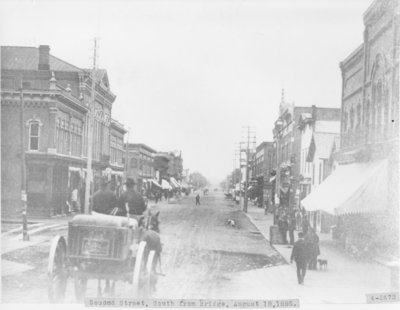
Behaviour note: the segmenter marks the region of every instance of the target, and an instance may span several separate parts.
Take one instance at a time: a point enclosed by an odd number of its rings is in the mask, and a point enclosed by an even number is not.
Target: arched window
[[[34,151],[38,151],[39,149],[40,129],[40,125],[39,121],[30,121],[29,124],[29,150]]]
[[[361,106],[360,102],[357,106],[356,119],[357,117],[357,125],[356,125],[358,129],[361,125]]]
[[[381,136],[382,130],[382,99],[383,95],[382,82],[380,79],[377,84],[376,93],[376,107],[377,111],[376,130],[376,134],[378,137]]]
[[[364,114],[364,124],[367,128],[369,124],[370,114],[370,99],[368,98],[366,102]]]
[[[390,136],[389,132],[390,128],[389,123],[390,125],[389,114],[389,91],[387,87],[385,87],[383,102],[383,123],[384,121],[383,132],[385,138],[386,138]]]

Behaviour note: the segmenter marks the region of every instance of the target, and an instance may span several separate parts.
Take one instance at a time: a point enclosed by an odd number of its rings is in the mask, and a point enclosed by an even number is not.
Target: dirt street
[[[155,298],[217,298],[223,292],[226,297],[229,292],[224,291],[225,284],[229,282],[232,275],[237,272],[262,268],[266,268],[285,263],[281,256],[269,245],[256,228],[240,210],[230,200],[224,200],[222,194],[217,192],[201,198],[201,206],[195,206],[195,200],[193,196],[185,197],[179,201],[168,204],[164,203],[150,207],[156,211],[160,211],[161,235],[163,245],[162,260],[162,272],[166,275],[159,278]],[[45,242],[38,245],[25,249],[15,251],[2,256],[2,259],[28,264],[36,268],[16,275],[7,276],[2,278],[3,292],[3,302],[47,302],[46,270],[49,242]],[[118,282],[116,288],[116,297],[132,298],[131,285]],[[96,297],[97,281],[89,281],[87,296]],[[66,302],[74,302],[73,282],[68,282]],[[46,233],[49,237],[58,233],[66,234],[66,230],[50,231]],[[232,226],[226,222],[230,219],[236,224]]]

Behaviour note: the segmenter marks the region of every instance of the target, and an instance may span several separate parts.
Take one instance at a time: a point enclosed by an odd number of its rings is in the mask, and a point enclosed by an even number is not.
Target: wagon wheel
[[[54,303],[63,302],[65,295],[68,276],[68,271],[66,251],[66,244],[65,239],[61,236],[56,236],[53,240],[51,246],[49,255],[48,268],[48,295],[50,303]]]
[[[75,291],[75,295],[76,299],[78,302],[82,302],[86,295],[87,284],[88,280],[86,277],[77,277],[74,279]]]
[[[148,293],[150,298],[153,293],[154,293],[156,289],[157,279],[157,265],[158,267],[160,261],[159,258],[159,253],[156,253],[156,251],[152,250],[149,253],[147,262],[146,267],[146,286],[148,289],[147,293]]]
[[[143,288],[143,287],[146,270],[146,262],[147,258],[146,256],[148,252],[147,245],[146,241],[141,241],[139,245],[135,261],[133,276],[133,282],[132,280],[133,285],[134,295],[135,297],[139,297],[139,292],[140,294]]]

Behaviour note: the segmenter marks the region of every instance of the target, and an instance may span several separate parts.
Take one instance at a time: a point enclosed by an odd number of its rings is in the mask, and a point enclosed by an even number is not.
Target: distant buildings
[[[142,188],[143,184],[148,180],[155,179],[156,175],[154,167],[154,155],[158,152],[150,147],[144,144],[139,144],[129,143],[127,146],[128,161],[127,166],[127,177],[131,178],[135,180],[139,189]]]

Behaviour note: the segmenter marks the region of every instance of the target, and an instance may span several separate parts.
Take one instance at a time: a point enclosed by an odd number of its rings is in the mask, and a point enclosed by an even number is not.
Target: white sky
[[[117,96],[111,115],[131,129],[130,142],[144,143],[160,151],[181,150],[185,168],[199,171],[211,180],[224,178],[233,168],[235,144],[241,140],[242,126],[251,125],[257,130],[257,143],[272,140],[272,126],[277,117],[282,86],[285,90],[286,98],[301,106],[317,106],[340,107],[341,87],[340,62],[362,43],[363,24],[362,15],[373,0],[343,0],[185,1],[0,1],[0,45],[30,46],[50,45],[51,54],[80,67],[90,67],[94,37],[100,37],[99,64],[108,71],[111,89]]]

